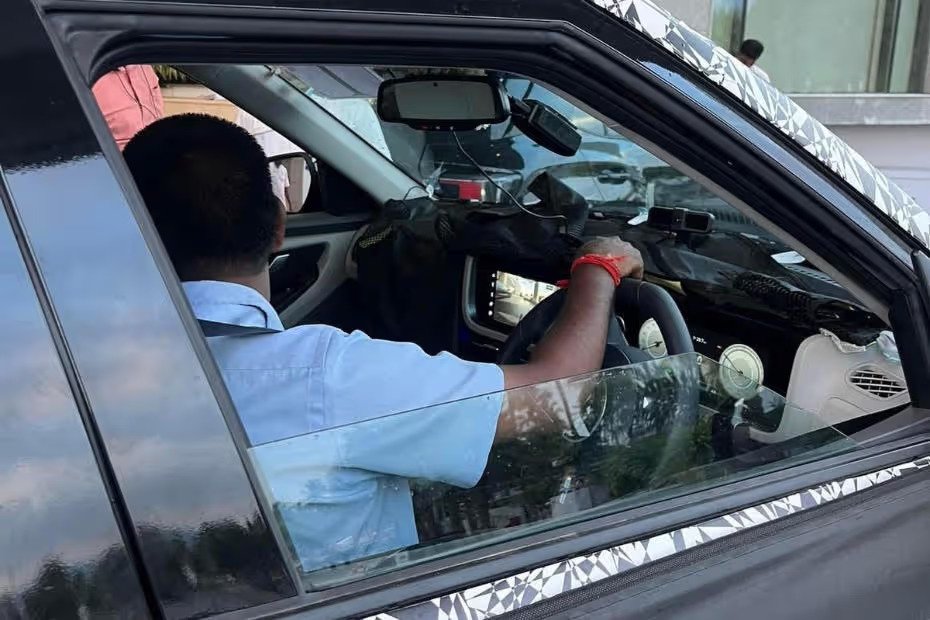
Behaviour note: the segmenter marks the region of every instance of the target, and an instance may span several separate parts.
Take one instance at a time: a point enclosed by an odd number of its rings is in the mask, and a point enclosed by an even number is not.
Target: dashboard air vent
[[[900,395],[906,391],[906,386],[898,379],[873,366],[864,366],[853,371],[849,377],[850,383],[857,388],[877,398],[886,399]]]

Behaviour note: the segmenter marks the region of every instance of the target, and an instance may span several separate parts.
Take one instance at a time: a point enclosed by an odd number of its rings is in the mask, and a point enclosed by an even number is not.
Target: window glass
[[[745,37],[761,40],[767,48],[758,62],[770,75],[773,81],[782,91],[807,93],[820,92],[868,92],[878,50],[875,40],[880,0],[833,0],[814,2],[803,0],[778,0],[778,2],[753,2],[747,11]]]
[[[891,24],[895,29],[893,34],[888,37],[893,40],[892,47],[891,65],[889,77],[889,92],[909,92],[912,68],[915,63],[915,54],[919,54],[917,35],[920,16],[920,0],[901,0],[895,21]],[[924,53],[926,56],[928,50],[924,49]]]
[[[411,69],[348,67],[289,66],[280,69],[284,78],[308,95],[417,181],[431,186],[440,197],[480,200],[489,206],[512,206],[511,196],[526,205],[537,200],[529,186],[545,172],[582,196],[589,207],[635,226],[643,222],[652,207],[696,209],[714,215],[717,229],[742,236],[742,242],[758,241],[759,251],[774,255],[790,250],[751,221],[732,206],[562,96],[536,82],[517,76],[496,74],[512,98],[541,101],[571,121],[581,136],[581,147],[574,156],[562,156],[542,147],[508,121],[471,131],[447,132],[412,129],[401,124],[379,122],[375,108],[378,84],[384,79],[410,74]],[[727,258],[745,267],[754,267],[756,262],[745,263],[753,254],[734,250]],[[483,173],[487,173],[496,185],[489,183]],[[478,171],[471,159],[483,168]],[[333,82],[333,73],[341,79]]]
[[[923,76],[912,76],[914,61],[928,54],[928,41],[919,37],[919,21],[930,19],[930,12],[920,10],[920,0],[822,0],[814,3],[801,0],[714,0],[711,36],[719,44],[730,50],[736,50],[742,40],[749,38],[760,40],[766,47],[758,63],[780,90],[790,93],[823,93],[922,92]]]
[[[675,495],[684,494],[854,448],[854,441],[754,382],[745,360],[735,358],[721,365],[702,355],[686,354],[384,417],[251,447],[250,452],[310,589],[318,588],[614,512]],[[483,412],[504,408],[494,431]]]
[[[743,0],[713,0],[713,13],[711,27],[711,38],[727,50],[735,50],[739,44],[738,38],[741,34],[744,5]]]
[[[633,311],[623,314],[627,341],[636,344],[647,361],[579,377],[455,402],[414,401],[431,407],[380,417],[415,405],[390,406],[391,388],[382,367],[372,371],[372,399],[328,399],[323,375],[341,376],[339,355],[325,357],[323,374],[311,376],[314,407],[296,406],[291,419],[285,389],[268,392],[288,430],[265,436],[252,435],[256,402],[264,398],[231,348],[213,347],[251,442],[248,450],[310,590],[650,503],[677,494],[687,494],[856,447],[845,434],[908,402],[893,337],[882,322],[825,273],[737,209],[618,132],[554,89],[520,76],[495,74],[513,99],[542,101],[570,121],[581,136],[581,148],[570,157],[547,150],[508,121],[454,134],[380,122],[374,103],[382,80],[411,74],[410,68],[301,66],[274,67],[273,77],[287,82],[370,144],[385,166],[395,166],[445,200],[434,203],[443,215],[475,215],[468,223],[508,220],[525,224],[514,207],[544,209],[545,193],[533,184],[547,174],[547,184],[581,198],[586,235],[618,235],[642,249],[648,279],[671,294],[687,323],[696,353],[669,358],[656,320]],[[466,272],[432,270],[446,258],[435,253],[429,230],[441,235],[433,220],[413,218],[426,243],[388,243],[381,254],[364,253],[387,238],[405,240],[407,229],[389,237],[380,230],[355,245],[359,286],[390,289],[365,311],[389,316],[410,299],[428,299],[434,307],[409,310],[415,322],[426,324],[439,315],[457,321],[453,337],[438,320],[436,332],[400,329],[375,336],[414,342],[432,353],[450,349],[469,361],[493,361],[506,334],[551,291],[560,274],[528,273],[519,253],[467,252]],[[376,279],[362,267],[366,257],[397,273],[437,272],[443,281],[414,277]],[[306,395],[308,386],[276,368],[266,375]],[[675,229],[654,218],[680,217],[682,221],[704,221],[706,229]],[[341,406],[344,414],[326,417]]]
[[[566,183],[585,198],[592,207],[630,210],[635,215],[660,199],[665,206],[685,205],[696,200],[713,200],[712,196],[695,183],[571,102],[542,85],[518,76],[498,75],[509,94],[520,99],[542,101],[571,121],[582,137],[581,148],[571,157],[558,155],[540,146],[508,121],[477,130],[457,132],[462,149],[450,133],[412,129],[403,125],[379,122],[374,106],[378,85],[382,79],[410,74],[410,69],[356,67],[353,73],[346,67],[290,66],[282,68],[282,75],[416,180],[432,187],[443,197],[458,198],[474,185],[480,192],[466,196],[481,195],[485,202],[509,205],[511,200],[501,188],[521,200],[532,200],[527,187],[542,173],[547,173]],[[499,187],[490,184],[469,159],[477,161]],[[340,78],[338,90],[330,85],[330,75],[337,72]],[[731,210],[723,201],[716,201],[719,208]]]
[[[480,203],[478,208],[513,207],[513,200],[536,209],[542,201],[529,188],[543,174],[550,176],[543,189],[563,184],[581,196],[591,212],[587,227],[593,234],[618,234],[643,249],[648,275],[666,282],[677,295],[682,312],[690,319],[696,351],[718,360],[727,346],[751,344],[768,370],[766,385],[820,416],[827,401],[837,404],[852,397],[830,398],[799,387],[789,390],[796,354],[809,337],[829,338],[821,330],[859,347],[872,347],[886,326],[836,281],[728,202],[611,128],[566,97],[528,78],[496,73],[512,98],[543,101],[572,121],[581,136],[581,148],[572,156],[559,155],[541,146],[508,121],[470,131],[449,132],[427,131],[378,121],[374,105],[379,80],[406,75],[412,70],[380,67],[339,74],[352,90],[335,90],[325,81],[317,82],[317,67],[295,66],[280,68],[280,76],[317,101],[334,100],[348,111],[347,99],[356,102],[346,118],[330,103],[328,109],[381,152],[386,148],[393,163],[415,179],[434,188],[440,197]],[[520,296],[477,278],[476,299],[466,300],[476,310],[471,318],[481,327],[508,333],[515,319],[527,312],[532,295]],[[678,234],[651,223],[649,217],[684,208],[711,222],[708,234]],[[880,358],[875,361],[903,383],[900,363]],[[856,404],[861,411],[874,411],[883,405],[877,402]],[[830,394],[835,395],[845,384],[840,370]],[[488,281],[498,270],[490,264],[484,272]],[[864,360],[846,358],[839,365],[854,365]],[[629,337],[635,338],[638,327],[631,325]],[[781,330],[777,336],[767,328],[770,324]]]

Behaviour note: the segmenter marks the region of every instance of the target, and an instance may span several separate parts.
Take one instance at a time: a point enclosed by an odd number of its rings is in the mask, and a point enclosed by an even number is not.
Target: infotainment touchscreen
[[[556,285],[529,279],[502,271],[498,271],[493,275],[492,300],[492,308],[491,317],[494,321],[508,325],[514,326],[537,304],[557,290]]]

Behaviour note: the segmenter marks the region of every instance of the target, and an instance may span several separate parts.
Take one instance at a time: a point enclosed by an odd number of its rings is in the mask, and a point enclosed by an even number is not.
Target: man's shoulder
[[[322,366],[325,360],[326,354],[334,339],[342,337],[346,334],[337,328],[324,325],[301,325],[281,331],[251,336],[220,338],[212,338],[208,341],[219,366],[225,370],[265,370],[314,367]]]

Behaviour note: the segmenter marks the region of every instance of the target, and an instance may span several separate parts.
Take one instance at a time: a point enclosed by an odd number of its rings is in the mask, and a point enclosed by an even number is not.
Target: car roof
[[[777,128],[847,183],[850,187],[892,220],[899,227],[925,247],[930,248],[930,215],[911,197],[851,147],[787,96],[736,59],[729,52],[685,24],[649,0],[552,0],[560,3],[598,7],[647,37],[698,72],[719,88],[740,100],[754,113]],[[279,0],[273,0],[279,7],[345,10],[368,10],[389,13],[421,13],[471,15],[479,17],[518,16],[521,4],[502,0],[473,0],[464,8],[460,0]],[[198,0],[198,4],[253,5],[252,0]],[[132,0],[95,0],[103,4],[137,3]],[[183,4],[191,0],[154,0],[152,4],[169,3]],[[537,8],[541,9],[545,2],[539,2]]]

